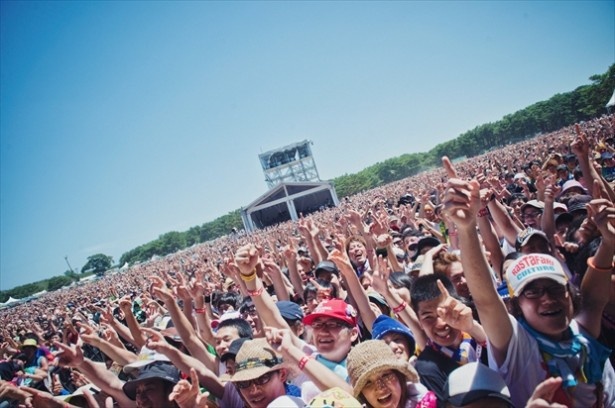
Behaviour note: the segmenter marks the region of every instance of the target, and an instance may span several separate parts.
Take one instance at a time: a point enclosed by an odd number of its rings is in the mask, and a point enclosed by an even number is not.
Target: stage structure
[[[337,206],[339,201],[332,183],[320,180],[310,146],[312,142],[304,139],[304,141],[260,154],[259,158],[269,190],[246,207],[241,209],[241,214],[245,230],[249,232],[290,220],[298,220],[300,214],[306,215],[324,208]]]
[[[245,229],[249,232],[290,220],[299,220],[299,214],[306,215],[324,208],[336,206],[340,203],[331,182],[290,182],[279,184],[241,210],[241,214]]]
[[[268,151],[259,155],[259,159],[263,170],[268,187],[272,188],[277,185],[284,182],[297,182],[320,181],[320,180],[310,146],[312,142],[308,140],[303,141],[280,148]]]

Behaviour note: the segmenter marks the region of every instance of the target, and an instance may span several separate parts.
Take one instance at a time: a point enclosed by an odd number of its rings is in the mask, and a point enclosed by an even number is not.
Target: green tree
[[[113,263],[113,257],[100,253],[88,257],[85,265],[81,268],[81,273],[92,272],[98,275],[102,275],[106,271],[112,267]]]
[[[71,270],[66,270],[64,273],[64,275],[72,280],[77,281],[79,281],[79,277],[77,273]]]
[[[50,291],[54,291],[61,288],[62,287],[70,285],[73,281],[70,277],[62,275],[61,276],[57,276],[53,277],[48,280],[48,285],[47,290]]]

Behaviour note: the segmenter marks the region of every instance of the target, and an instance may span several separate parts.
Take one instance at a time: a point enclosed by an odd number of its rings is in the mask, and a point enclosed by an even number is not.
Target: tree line
[[[604,73],[591,76],[589,84],[581,86],[570,92],[556,94],[546,101],[540,101],[491,123],[482,124],[460,135],[456,138],[438,145],[427,152],[404,154],[372,165],[354,174],[345,174],[332,179],[339,198],[350,196],[395,181],[415,175],[425,170],[438,166],[443,155],[455,158],[477,156],[490,149],[504,146],[543,133],[554,131],[578,122],[592,119],[606,113],[605,105],[615,88],[615,63]],[[239,209],[216,219],[182,232],[174,231],[163,234],[156,239],[126,252],[120,257],[119,265],[132,264],[149,260],[155,256],[163,256],[191,246],[211,240],[230,233],[234,229],[240,230],[243,226]],[[0,291],[0,301],[5,301],[9,295],[15,297],[26,292],[35,293],[45,286],[42,282],[46,282],[54,278],[48,280],[21,286],[8,291]]]

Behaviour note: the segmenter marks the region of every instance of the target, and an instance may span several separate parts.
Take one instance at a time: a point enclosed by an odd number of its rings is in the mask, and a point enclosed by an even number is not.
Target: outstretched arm
[[[476,215],[480,206],[479,183],[475,180],[468,182],[459,179],[453,166],[448,157],[443,157],[443,163],[449,177],[444,200],[444,208],[453,222],[457,225],[462,256],[461,260],[467,283],[491,346],[493,354],[498,364],[502,364],[505,360],[509,343],[513,333],[513,328],[508,317],[507,309],[496,291],[486,260],[482,251],[477,231]]]
[[[594,337],[598,337],[600,333],[602,313],[609,299],[611,284],[611,276],[613,272],[613,258],[615,254],[615,207],[612,202],[604,198],[598,198],[591,201],[587,207],[590,220],[597,226],[602,236],[602,240],[594,256],[588,259],[588,267],[581,284],[581,289],[583,302],[580,313],[576,317],[577,321]],[[596,180],[594,184],[594,196],[600,197],[600,182]]]

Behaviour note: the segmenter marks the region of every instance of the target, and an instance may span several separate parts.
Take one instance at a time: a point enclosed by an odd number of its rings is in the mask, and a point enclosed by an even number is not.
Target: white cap
[[[543,278],[551,279],[562,285],[566,285],[568,280],[566,275],[559,261],[555,258],[549,255],[536,253],[522,256],[509,266],[506,272],[506,276],[509,292],[511,297],[519,296],[522,292],[526,285],[535,280]]]

